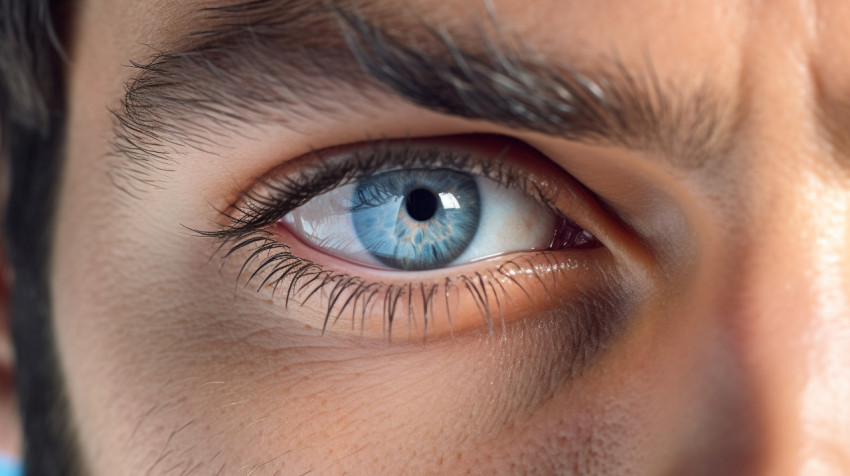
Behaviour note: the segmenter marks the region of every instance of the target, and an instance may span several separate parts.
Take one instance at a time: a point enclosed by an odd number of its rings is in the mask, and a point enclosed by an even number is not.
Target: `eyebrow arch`
[[[710,158],[726,152],[730,142],[730,110],[717,92],[706,85],[687,93],[657,77],[648,56],[642,71],[629,70],[616,56],[586,53],[594,67],[556,66],[517,41],[506,41],[494,16],[491,25],[473,25],[478,37],[459,39],[419,18],[406,18],[366,1],[351,9],[317,0],[251,0],[240,3],[201,9],[197,14],[197,29],[174,42],[172,48],[158,52],[145,62],[130,64],[137,72],[126,86],[121,105],[116,111],[112,153],[123,159],[113,174],[113,183],[131,194],[160,183],[162,173],[173,169],[175,152],[187,146],[215,153],[216,145],[208,138],[222,132],[237,132],[242,125],[274,120],[288,125],[316,114],[330,114],[346,105],[346,95],[336,94],[342,90],[365,96],[376,93],[397,97],[429,110],[581,142],[648,152],[681,167],[699,167]]]

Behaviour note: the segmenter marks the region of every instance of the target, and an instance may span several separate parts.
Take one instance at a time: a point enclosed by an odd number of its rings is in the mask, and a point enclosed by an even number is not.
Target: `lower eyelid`
[[[321,253],[302,243],[282,226],[274,230],[276,242],[286,243],[291,254],[317,267],[298,279],[288,300],[297,305],[298,312],[287,314],[287,318],[295,319],[306,325],[338,335],[360,336],[369,340],[415,341],[439,339],[478,329],[491,330],[509,326],[516,321],[547,312],[611,284],[605,280],[613,274],[614,261],[604,247],[550,252],[520,253],[493,258],[453,268],[420,272],[386,271],[364,267]],[[294,278],[290,275],[276,283],[274,278],[265,288],[275,294],[273,301],[286,308],[287,293]],[[267,276],[259,275],[254,281],[261,282]],[[267,271],[274,274],[272,266]]]

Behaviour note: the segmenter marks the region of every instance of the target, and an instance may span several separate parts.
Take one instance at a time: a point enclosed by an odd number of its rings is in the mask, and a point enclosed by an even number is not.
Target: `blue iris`
[[[375,258],[385,265],[404,270],[422,270],[440,268],[450,263],[463,253],[475,236],[481,216],[481,207],[479,191],[474,177],[469,174],[447,169],[414,169],[387,172],[360,180],[353,194],[351,209],[353,225],[360,242]]]

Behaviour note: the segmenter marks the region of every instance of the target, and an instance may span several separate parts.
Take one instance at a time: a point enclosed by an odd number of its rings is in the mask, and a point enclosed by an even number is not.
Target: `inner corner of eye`
[[[600,240],[591,233],[567,218],[560,216],[557,219],[557,224],[550,249],[555,251],[565,249],[586,249],[595,248],[603,246]]]

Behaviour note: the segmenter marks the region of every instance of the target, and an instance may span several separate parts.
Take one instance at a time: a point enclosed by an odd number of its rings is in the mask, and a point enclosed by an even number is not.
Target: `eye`
[[[369,266],[411,271],[434,269],[467,263],[512,252],[589,247],[599,244],[593,236],[524,191],[500,184],[485,176],[444,168],[418,168],[395,170],[379,173],[320,195],[286,215],[282,221],[294,234],[313,247],[350,261]]]
[[[227,222],[222,229],[202,234],[215,238],[226,259],[239,256],[245,261],[233,272],[258,292],[269,289],[272,303],[281,302],[282,317],[336,333],[393,339],[450,336],[463,330],[505,328],[510,322],[569,313],[568,324],[591,334],[615,316],[623,295],[613,283],[620,268],[604,242],[618,243],[619,225],[575,179],[530,146],[504,136],[470,135],[362,143],[329,148],[287,161],[242,193],[238,201],[223,212]]]

